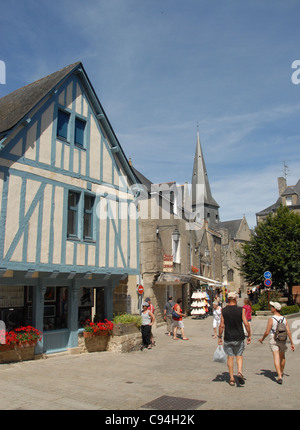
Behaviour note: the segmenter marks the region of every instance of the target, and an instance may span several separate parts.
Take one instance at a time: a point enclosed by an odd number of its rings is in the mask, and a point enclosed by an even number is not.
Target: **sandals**
[[[238,382],[242,385],[246,384],[245,383],[245,378],[240,371],[239,373],[238,371],[237,379],[238,377]]]
[[[230,380],[229,383],[230,386],[235,386],[235,380]]]

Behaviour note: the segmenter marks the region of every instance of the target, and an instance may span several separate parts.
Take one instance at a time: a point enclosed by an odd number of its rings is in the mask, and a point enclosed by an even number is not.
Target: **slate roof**
[[[220,228],[228,230],[229,236],[230,239],[234,239],[236,236],[241,224],[242,220],[243,219],[236,219],[238,220],[233,220],[222,222],[220,224]]]
[[[17,124],[24,119],[35,106],[39,102],[46,96],[48,95],[51,90],[78,67],[82,65],[80,62],[76,62],[62,69],[23,87],[16,90],[0,99],[0,133],[4,133],[9,131]]]
[[[296,206],[300,206],[300,180],[298,180],[297,184],[292,186],[288,186],[284,191],[281,196],[288,196],[296,194],[297,196],[297,200],[296,205],[290,206],[290,208],[292,208]],[[264,216],[270,214],[268,213],[276,212],[282,202],[282,197],[280,196],[275,203],[255,214],[258,216]]]
[[[206,167],[203,155],[203,153],[200,141],[199,133],[198,131],[197,136],[196,150],[195,153],[193,170],[192,181],[192,205],[197,205],[197,185],[199,184],[204,186],[204,204],[212,206],[216,208],[220,208],[218,204],[213,197],[211,191]]]
[[[72,73],[77,71],[86,92],[95,110],[96,115],[101,115],[101,123],[108,137],[113,145],[118,147],[118,151],[114,155],[119,158],[126,172],[131,179],[133,183],[137,182],[134,174],[123,150],[104,110],[80,61],[78,61],[32,83],[18,89],[0,99],[0,137],[5,137],[13,128],[27,119],[31,115],[31,111],[65,81]]]

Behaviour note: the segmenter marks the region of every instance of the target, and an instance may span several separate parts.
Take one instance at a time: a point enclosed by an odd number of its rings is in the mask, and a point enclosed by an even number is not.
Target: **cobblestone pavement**
[[[232,387],[228,383],[228,373],[226,364],[214,363],[212,357],[218,343],[212,337],[212,316],[201,321],[189,317],[184,320],[188,341],[174,340],[165,334],[165,325],[153,329],[157,345],[151,349],[123,354],[107,352],[88,353],[79,355],[58,355],[45,359],[9,364],[0,364],[0,409],[7,410],[147,410],[147,404],[153,402],[152,409],[162,409],[163,400],[167,409],[220,410],[263,410],[300,409],[300,355],[299,344],[294,352],[288,350],[283,386],[276,383],[272,356],[267,338],[262,346],[258,341],[265,329],[267,320],[254,319],[252,324],[253,330],[253,341],[246,349],[244,355],[244,374],[247,379],[245,385]],[[300,331],[300,315],[289,320],[293,332]]]

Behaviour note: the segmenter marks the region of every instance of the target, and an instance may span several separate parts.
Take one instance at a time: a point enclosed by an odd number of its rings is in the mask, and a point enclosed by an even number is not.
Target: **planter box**
[[[141,332],[134,322],[130,322],[132,323],[123,324],[123,323],[114,324],[113,332],[113,336],[120,336],[132,334]]]
[[[29,360],[33,360],[35,355],[35,346],[33,345],[25,345],[25,344],[21,346],[13,345],[14,346],[6,345],[1,345],[0,348],[0,364],[7,363],[25,361]]]
[[[105,334],[97,335],[92,334],[92,336],[84,337],[84,341],[85,347],[88,353],[89,352],[106,351],[110,337],[109,333],[107,331]]]
[[[109,341],[108,346],[108,351],[114,352],[117,353],[126,353],[139,350],[142,343],[142,338],[141,334],[137,328],[137,332],[129,334],[123,335],[112,336]]]

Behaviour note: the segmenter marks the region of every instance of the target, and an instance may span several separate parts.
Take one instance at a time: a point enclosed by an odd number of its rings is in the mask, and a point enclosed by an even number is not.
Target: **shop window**
[[[68,287],[47,287],[44,297],[44,324],[43,331],[62,329],[68,327]]]
[[[0,319],[4,322],[7,332],[21,326],[32,325],[32,287],[20,286],[8,286],[2,285],[0,288]]]
[[[84,327],[86,320],[92,320],[93,316],[92,315],[92,309],[94,305],[94,289],[90,287],[80,287],[79,295],[78,312],[78,328],[80,328]]]

